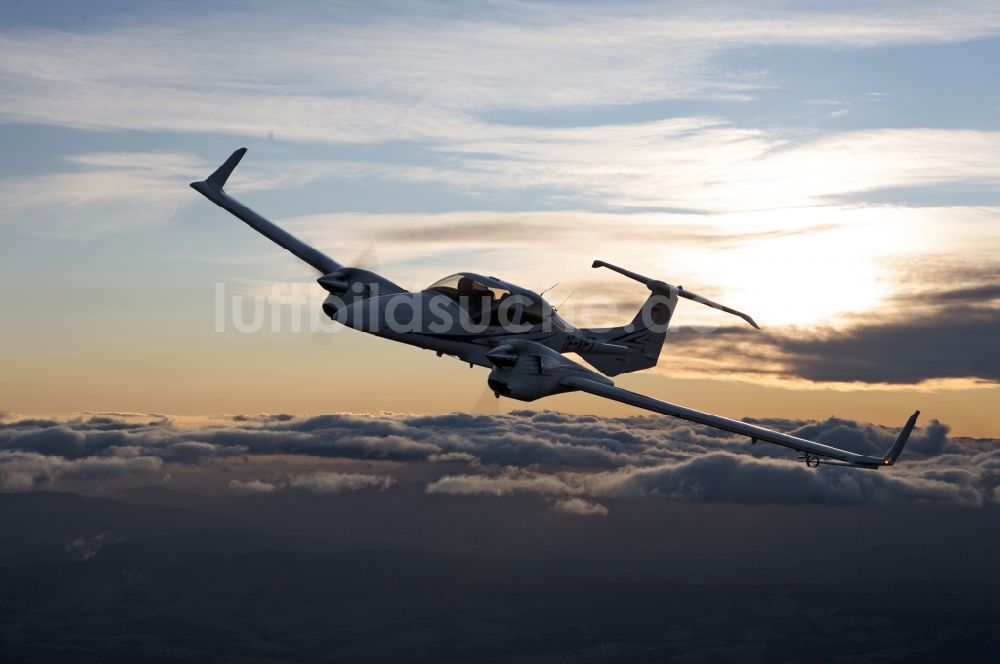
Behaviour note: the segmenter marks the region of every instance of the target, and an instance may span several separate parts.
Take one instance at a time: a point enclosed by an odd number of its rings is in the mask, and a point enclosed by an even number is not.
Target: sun
[[[860,314],[876,311],[897,289],[896,258],[911,253],[922,239],[892,207],[810,207],[739,214],[724,215],[713,223],[732,235],[737,228],[739,239],[721,247],[716,246],[700,251],[690,281],[716,285],[718,297],[724,302],[752,314],[765,327],[839,325]],[[711,312],[693,311],[691,317],[702,323]]]

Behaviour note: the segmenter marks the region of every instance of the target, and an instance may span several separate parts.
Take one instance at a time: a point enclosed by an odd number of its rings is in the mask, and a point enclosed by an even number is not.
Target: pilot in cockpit
[[[491,318],[496,304],[496,294],[494,290],[468,276],[462,276],[459,280],[457,286],[457,294],[463,306],[474,319],[482,317]]]
[[[464,276],[459,279],[457,287],[458,296],[467,295],[486,297],[493,299],[495,295],[493,290],[482,284],[467,276]]]

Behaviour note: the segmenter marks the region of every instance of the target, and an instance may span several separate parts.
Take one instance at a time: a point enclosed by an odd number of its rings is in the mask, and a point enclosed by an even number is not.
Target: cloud
[[[813,470],[794,462],[794,452],[764,444],[750,446],[743,438],[670,418],[651,416],[604,418],[547,411],[516,411],[500,415],[398,415],[246,416],[210,418],[197,425],[179,426],[168,419],[121,418],[11,419],[0,428],[0,489],[15,491],[83,485],[97,488],[158,481],[168,473],[175,478],[199,477],[237,493],[266,493],[295,489],[326,495],[367,489],[388,490],[401,482],[420,482],[428,494],[502,497],[524,495],[541,497],[559,511],[600,512],[584,505],[608,499],[835,505],[920,501],[978,504],[993,497],[1000,482],[1000,454],[994,441],[948,438],[948,427],[933,419],[915,431],[899,465],[874,473],[828,466]],[[868,454],[882,454],[896,437],[896,430],[840,418],[816,422],[765,420],[765,426]],[[394,470],[355,472],[342,466],[360,463]]]
[[[846,48],[970,40],[1000,33],[1000,13],[989,3],[956,3],[949,12],[936,3],[884,7],[878,12],[845,9],[827,13],[785,7],[780,17],[765,7],[646,7],[641,11],[603,7],[559,8],[530,2],[472,17],[431,4],[402,18],[357,17],[345,11],[208,13],[196,24],[170,16],[120,18],[112,27],[90,33],[35,28],[0,32],[0,117],[8,122],[47,123],[94,129],[223,133],[307,142],[366,143],[417,141],[458,161],[396,168],[398,177],[448,180],[478,187],[566,187],[622,205],[725,209],[802,204],[842,192],[977,177],[995,181],[995,139],[990,132],[934,130],[887,130],[849,133],[807,142],[798,150],[788,137],[730,125],[713,117],[674,118],[651,123],[567,128],[521,127],[486,119],[492,110],[626,105],[673,98],[740,98],[776,84],[758,70],[724,65],[718,57],[728,49],[756,44]],[[65,191],[68,201],[137,195],[169,196],[162,177],[187,177],[193,161],[185,155],[108,153],[74,156],[71,161],[94,171],[59,176],[63,181],[13,182],[1,193],[18,205],[37,200],[38,192]],[[242,42],[218,40],[220,32],[258,33],[263,24],[278,49],[247,50]]]
[[[87,443],[87,436],[82,432],[61,426],[53,426],[35,430],[30,430],[24,433],[15,435],[3,443],[4,449],[34,452],[42,455],[59,456],[70,458],[78,458],[84,454]]]
[[[7,225],[22,227],[27,231],[40,234],[63,236],[112,231],[164,223],[181,204],[189,200],[189,192],[178,186],[178,181],[193,180],[193,174],[203,176],[209,165],[193,157],[174,153],[146,152],[77,154],[66,158],[72,170],[41,175],[26,175],[0,180],[0,216]],[[80,229],[78,219],[85,211],[87,220],[86,229]]]
[[[979,504],[982,498],[978,493],[963,486],[929,479],[877,473],[863,474],[836,469],[831,472],[815,473],[804,467],[768,459],[758,459],[726,453],[710,453],[678,463],[651,468],[600,474],[584,479],[590,496],[632,496],[659,495],[674,499],[695,502],[720,502],[750,504],[792,504],[811,503],[832,505],[898,502],[902,500],[917,500]]]
[[[363,474],[317,471],[312,473],[292,476],[289,481],[289,487],[303,489],[319,494],[335,494],[348,491],[355,491],[368,488],[375,488],[383,491],[393,484],[393,479],[388,476],[382,476]]]
[[[27,453],[69,460],[96,459],[109,461],[147,458],[183,465],[202,465],[212,460],[256,456],[281,456],[418,463],[442,461],[490,464],[499,467],[528,468],[540,465],[559,468],[604,469],[654,465],[716,450],[743,449],[745,440],[667,417],[601,418],[552,412],[516,411],[503,415],[474,415],[468,414],[367,416],[336,414],[297,418],[265,418],[243,417],[234,425],[232,418],[195,427],[178,426],[165,419],[111,431],[107,422],[95,430],[93,420],[15,420],[0,430],[0,450],[9,453]],[[866,451],[887,449],[894,434],[876,427],[835,418],[803,427],[780,419],[767,424]],[[946,431],[934,424],[926,430],[933,433],[936,449],[944,445]],[[504,480],[514,487],[524,478],[512,475]]]
[[[608,512],[607,508],[601,504],[578,498],[570,498],[557,501],[553,506],[554,510],[565,513],[583,516],[606,516]]]
[[[1000,309],[971,307],[950,307],[932,315],[917,315],[910,319],[856,327],[846,331],[780,340],[780,350],[788,357],[789,369],[795,374],[814,381],[857,381],[873,383],[914,383],[937,378],[977,378],[1000,383],[1000,337],[995,333],[1000,326]]]
[[[947,290],[938,289],[897,294],[887,312],[848,316],[840,327],[827,326],[808,329],[789,328],[758,332],[736,327],[723,327],[705,335],[684,331],[671,337],[671,343],[693,357],[715,357],[722,348],[740,350],[734,360],[716,370],[735,373],[763,373],[824,383],[912,384],[941,379],[971,379],[993,383],[1000,382],[1000,337],[995,333],[1000,325],[1000,308],[995,304],[997,288],[995,284],[974,284]],[[987,276],[993,269],[987,265],[979,276]]]
[[[8,225],[30,233],[62,237],[136,229],[165,224],[181,206],[192,201],[192,193],[186,184],[205,177],[219,165],[194,155],[172,152],[121,151],[78,153],[65,156],[63,170],[51,173],[0,178],[0,218]],[[376,164],[362,165],[345,162],[284,161],[279,164],[248,163],[233,178],[234,188],[241,192],[300,187],[318,179],[354,177],[360,174],[378,174],[382,170]],[[87,219],[86,226],[81,225],[80,218]]]
[[[93,457],[74,459],[35,453],[0,451],[0,491],[21,491],[50,488],[64,481],[91,483],[98,486],[110,480],[137,479],[147,481],[160,476],[163,462],[157,457]]]
[[[427,493],[439,493],[453,495],[472,495],[503,496],[518,493],[526,493],[549,496],[573,493],[573,489],[556,476],[538,474],[531,472],[518,472],[514,470],[499,476],[471,475],[445,476],[427,485]]]
[[[469,453],[463,452],[449,452],[451,453],[435,454],[428,457],[431,462],[440,463],[458,462],[467,463],[474,463],[478,461],[477,457]]]
[[[797,464],[724,452],[712,452],[657,466],[591,473],[565,472],[555,474],[509,469],[500,475],[447,475],[427,485],[428,494],[501,496],[523,493],[556,499],[556,508],[568,511],[571,507],[557,507],[563,501],[580,510],[586,509],[582,504],[593,498],[638,498],[657,497],[688,502],[759,504],[808,504],[845,505],[910,501],[947,502],[979,505],[982,495],[972,487],[968,474],[926,474],[902,476],[831,468],[818,473]]]
[[[717,118],[670,118],[648,123],[561,128],[499,127],[486,139],[453,141],[440,149],[460,157],[454,164],[399,169],[399,178],[443,181],[473,189],[551,187],[564,197],[626,208],[656,208],[711,212],[724,212],[810,206],[850,200],[850,195],[879,190],[961,182],[987,188],[996,188],[1000,132],[942,129],[867,129],[805,139],[795,133],[739,127]]]
[[[264,494],[273,492],[278,488],[276,485],[255,479],[244,481],[234,479],[229,482],[228,487],[231,492],[242,494]]]
[[[367,143],[417,140],[429,148],[425,163],[355,166],[396,179],[444,181],[474,189],[551,187],[611,205],[717,210],[808,205],[849,192],[962,180],[996,181],[996,132],[926,129],[887,129],[845,133],[801,142],[798,135],[735,126],[715,117],[678,117],[646,123],[552,128],[518,126],[487,118],[489,110],[624,105],[673,98],[740,97],[775,84],[755,70],[726,68],[716,58],[727,49],[755,44],[854,47],[967,40],[1000,32],[1000,13],[990,4],[958,5],[950,12],[935,4],[825,13],[786,7],[780,18],[766,8],[645,7],[642,11],[593,7],[564,9],[522,2],[509,12],[492,11],[473,18],[430,4],[405,20],[354,16],[344,12],[207,14],[196,25],[161,15],[156,21],[123,19],[109,29],[89,34],[37,29],[0,33],[0,81],[5,82],[0,117],[10,122],[49,123],[96,129],[129,129],[224,133],[308,142]],[[177,193],[164,187],[164,179],[188,178],[195,162],[182,154],[104,153],[71,157],[72,163],[92,170],[8,183],[0,192],[13,206],[50,205],[147,195],[166,206]],[[255,34],[262,22],[279,49],[246,50],[244,43],[219,41],[220,30]],[[311,163],[306,180],[355,168],[351,164]],[[282,164],[271,177],[275,186],[284,176],[295,164]],[[38,199],[51,191],[66,192],[49,201]]]
[[[9,121],[58,123],[79,127],[157,129],[263,135],[269,130],[286,139],[343,141],[428,138],[454,134],[475,125],[465,110],[627,104],[666,98],[739,97],[772,83],[758,71],[722,66],[716,58],[727,49],[751,45],[799,45],[850,48],[973,40],[998,33],[1000,18],[993,3],[889,4],[877,12],[852,8],[823,12],[789,6],[779,15],[768,4],[721,7],[645,5],[641,9],[604,6],[564,7],[538,3],[499,4],[473,14],[435,3],[381,18],[333,8],[322,11],[283,7],[281,12],[205,13],[197,23],[162,12],[122,18],[101,31],[17,30],[0,34],[0,76],[5,89],[0,115]],[[237,40],[218,40],[219,33],[258,34],[264,27],[277,49],[248,49]]]
[[[242,494],[261,494],[290,489],[301,489],[317,494],[335,494],[373,488],[384,491],[394,483],[393,478],[387,475],[375,475],[359,473],[348,473],[325,471],[315,471],[308,473],[293,474],[283,479],[270,482],[258,479],[242,480],[234,479],[229,482],[228,487],[230,491]]]
[[[622,256],[649,255],[633,269],[663,273],[662,253],[647,251],[652,240],[665,244],[685,235],[691,256],[671,257],[672,280],[699,280],[742,308],[755,286],[770,295],[758,315],[767,325],[812,324],[853,312],[870,312],[896,284],[881,261],[935,247],[961,252],[960,238],[982,235],[953,231],[953,220],[970,216],[971,208],[900,213],[896,206],[844,206],[876,190],[953,185],[993,191],[998,185],[1000,132],[953,129],[885,128],[825,134],[749,126],[706,113],[641,122],[554,127],[525,124],[498,110],[618,105],[681,97],[744,95],[774,84],[765,73],[726,70],[718,54],[749,44],[863,48],[905,43],[942,43],[996,34],[1000,20],[990,4],[888,6],[875,13],[848,7],[822,13],[807,8],[733,7],[556,8],[528,2],[473,15],[431,3],[401,17],[359,16],[351,11],[211,14],[197,25],[167,14],[154,21],[124,16],[99,31],[80,33],[35,28],[0,31],[0,116],[9,122],[54,123],[86,128],[218,132],[316,142],[406,142],[418,157],[366,162],[323,159],[248,161],[233,178],[235,190],[291,188],[326,178],[360,177],[404,183],[441,183],[480,194],[537,191],[539,204],[636,211],[637,215],[564,212],[558,215],[467,213],[424,219],[400,216],[332,224],[329,216],[293,220],[293,226],[323,226],[331,247],[356,228],[369,237],[384,229],[379,253],[406,266],[415,283],[430,283],[433,266],[491,226],[517,223],[480,248],[483,261],[502,268],[515,253],[526,257],[523,274],[542,288],[554,282],[551,242],[561,241],[564,255],[587,255],[600,239],[602,250]],[[110,151],[69,154],[63,172],[0,181],[0,215],[27,232],[72,235],[161,223],[193,195],[183,184],[208,173],[219,161],[181,152]],[[860,367],[828,366],[812,339],[788,334],[787,361],[766,363],[817,380],[840,380],[838,368],[869,382],[879,367],[865,364],[865,348],[877,357],[877,331],[867,330],[863,340],[837,336],[845,353],[860,349]],[[239,41],[219,43],[220,26],[249,33],[262,22],[281,49],[250,52]],[[900,355],[924,357],[912,374],[933,375],[925,349],[953,328],[926,327]],[[613,317],[587,301],[592,281],[584,281],[567,306],[588,305],[596,319]],[[979,339],[994,320],[977,309],[978,318],[954,333]],[[808,226],[804,243],[824,250],[822,257],[784,243]],[[607,287],[615,302],[631,306],[637,293],[622,286]],[[947,369],[970,375],[971,351]],[[684,321],[717,320],[686,307]],[[638,215],[648,208],[700,214]],[[781,220],[775,229],[758,225],[767,214]],[[710,275],[708,266],[729,265],[723,277]],[[996,209],[975,209],[994,225]],[[425,261],[413,261],[415,235]],[[722,251],[717,261],[706,260],[708,249]]]
[[[99,554],[103,547],[107,533],[103,532],[91,537],[81,536],[67,543],[65,547],[66,551],[74,554],[84,561],[88,560]]]
[[[801,337],[802,327],[839,330],[869,322],[880,324],[894,315],[913,321],[927,317],[945,282],[960,288],[988,288],[996,259],[981,239],[996,223],[999,209],[963,207],[825,206],[711,214],[664,212],[597,212],[581,210],[522,212],[473,211],[432,214],[318,214],[286,220],[287,227],[337,254],[337,247],[377,239],[384,272],[412,288],[421,289],[445,275],[445,270],[469,267],[457,259],[474,249],[477,268],[538,291],[560,282],[550,296],[554,304],[572,294],[560,312],[577,326],[590,327],[624,324],[633,316],[646,292],[639,285],[604,270],[590,270],[590,260],[600,258],[672,283],[679,283],[737,309],[750,312],[766,330],[754,337],[772,333]],[[732,319],[710,309],[683,301],[671,328],[720,328],[723,334]],[[753,342],[755,338],[730,336],[725,342]],[[966,257],[965,268],[952,264],[956,255]],[[650,247],[670,247],[668,259]],[[490,240],[476,245],[468,231]],[[701,356],[674,358],[682,366]],[[729,176],[719,172],[714,182],[726,181]],[[687,182],[681,191],[694,191],[695,185]],[[716,335],[700,334],[706,344]],[[962,273],[975,265],[979,274]]]
[[[885,128],[806,136],[799,129],[759,128],[705,113],[653,121],[561,127],[523,125],[502,110],[625,105],[672,98],[744,96],[777,83],[764,73],[726,67],[719,54],[748,45],[804,45],[842,49],[969,40],[998,33],[1000,18],[990,3],[890,5],[873,12],[846,7],[826,12],[791,5],[778,14],[769,5],[724,7],[558,7],[534,3],[502,4],[475,15],[432,3],[388,17],[337,9],[209,13],[197,24],[169,14],[122,16],[101,30],[85,32],[27,28],[0,31],[0,118],[10,122],[51,123],[94,129],[225,133],[300,141],[379,144],[404,140],[417,157],[369,162],[289,159],[248,160],[233,177],[234,190],[290,188],[327,178],[361,177],[406,184],[434,182],[481,194],[537,192],[539,208],[556,203],[561,207],[730,213],[793,207],[798,218],[863,216],[861,210],[841,206],[875,190],[954,184],[989,189],[997,187],[999,132],[924,128]],[[109,150],[68,155],[64,171],[0,181],[0,216],[26,232],[69,236],[163,223],[194,194],[183,185],[208,173],[222,158],[175,152]],[[495,223],[521,224],[479,249],[501,267],[514,252],[533,242],[538,253],[548,230],[560,225],[566,255],[591,251],[596,234],[616,225],[615,241],[601,245],[620,255],[648,254],[649,240],[667,241],[667,226],[731,226],[728,240],[707,240],[689,259],[674,258],[675,279],[698,279],[745,301],[748,283],[786,286],[765,311],[772,325],[791,322],[792,300],[802,301],[832,279],[811,273],[788,285],[787,272],[811,264],[807,255],[779,264],[773,251],[761,258],[722,256],[732,281],[716,284],[706,272],[705,250],[754,235],[759,244],[767,234],[746,217],[718,215],[590,216],[566,212],[561,223],[542,223],[532,231],[532,212],[515,219],[485,213],[465,224],[459,215],[425,235],[421,252],[438,258]],[[883,224],[894,208],[887,206],[866,217],[879,234],[831,238],[842,219],[823,219],[844,283],[835,293],[816,297],[799,319],[869,309],[872,301],[845,298],[861,284],[882,285],[886,273],[873,264],[886,252],[907,253],[877,241],[920,235],[931,225],[950,230],[953,212]],[[218,41],[219,32],[257,33],[262,23],[281,48],[249,51],[238,41]],[[429,229],[412,223],[409,247],[398,237],[380,240],[391,260],[412,260],[413,236]],[[549,259],[525,268],[526,278],[546,280],[556,267]],[[346,232],[367,224],[326,224],[326,237]],[[434,261],[426,260],[412,277],[425,284]],[[797,231],[802,224],[782,215],[782,224]],[[646,263],[662,272],[661,253]]]
[[[242,455],[247,452],[248,448],[238,445],[221,446],[194,440],[183,441],[170,443],[162,447],[159,456],[166,461],[171,461],[183,463],[196,463],[201,460],[221,457]]]
[[[444,476],[426,485],[426,492],[430,494],[444,494],[458,496],[466,496],[473,495],[498,497],[516,494],[527,494],[540,496],[552,500],[552,509],[559,512],[584,516],[605,516],[608,512],[606,507],[596,502],[574,496],[585,491],[581,488],[570,484],[562,477],[515,469],[507,469],[500,476],[470,475]]]

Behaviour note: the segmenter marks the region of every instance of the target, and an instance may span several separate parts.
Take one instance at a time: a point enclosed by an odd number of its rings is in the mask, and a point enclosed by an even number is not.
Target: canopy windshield
[[[458,273],[444,278],[429,286],[427,290],[443,294],[457,301],[462,308],[466,310],[473,319],[483,321],[489,320],[491,325],[501,325],[506,321],[522,324],[534,325],[540,323],[550,315],[551,309],[543,299],[523,289],[518,289],[496,279],[468,273]]]
[[[499,299],[510,295],[510,290],[492,284],[486,279],[474,275],[458,273],[444,278],[431,285],[428,289],[440,292],[452,296],[484,296]]]

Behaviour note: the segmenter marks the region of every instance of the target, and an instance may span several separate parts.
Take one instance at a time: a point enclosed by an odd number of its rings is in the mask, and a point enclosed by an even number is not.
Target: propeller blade
[[[500,413],[500,403],[492,389],[486,384],[483,389],[478,395],[471,409],[472,412],[490,415],[495,415]]]
[[[354,261],[348,265],[353,267],[373,272],[378,272],[379,268],[379,260],[377,251],[374,242],[369,242],[359,253]]]

